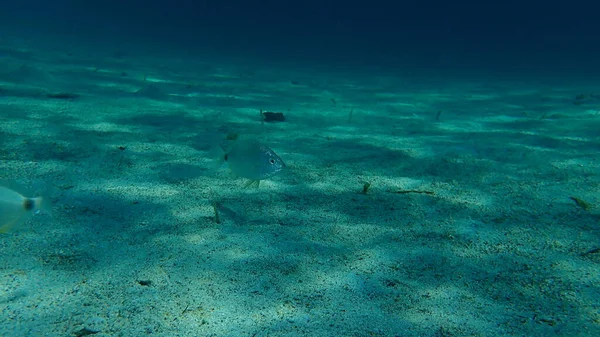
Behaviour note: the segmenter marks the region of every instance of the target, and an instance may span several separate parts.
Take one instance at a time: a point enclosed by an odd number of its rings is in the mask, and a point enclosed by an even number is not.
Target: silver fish
[[[260,181],[274,176],[281,172],[286,166],[282,159],[271,149],[255,140],[238,140],[234,141],[232,145],[226,150],[222,159],[226,162],[233,173],[238,176],[249,180],[245,187],[253,185],[259,186]]]
[[[5,233],[9,232],[27,220],[29,217],[38,212],[51,213],[51,206],[48,199],[42,197],[28,198],[13,190],[3,186],[0,186],[0,233]]]

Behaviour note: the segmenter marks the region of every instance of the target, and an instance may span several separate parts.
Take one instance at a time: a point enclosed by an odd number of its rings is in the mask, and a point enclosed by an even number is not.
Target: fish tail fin
[[[0,224],[0,234],[5,234],[11,232],[17,228],[33,215],[39,212],[50,215],[52,215],[52,207],[50,199],[45,197],[37,197],[33,198],[24,198],[33,202],[33,208],[29,210],[23,210],[19,212],[14,216],[10,218],[7,222]]]
[[[230,133],[225,137],[220,137],[218,143],[217,142],[211,147],[209,151],[209,155],[212,160],[212,168],[210,169],[210,173],[213,174],[221,168],[227,159],[227,155],[231,150],[234,144],[238,137],[238,135],[234,133]]]
[[[49,198],[42,196],[38,196],[40,197],[31,198],[33,199],[35,208],[34,209],[34,213],[39,212],[52,216],[52,206],[51,201]]]
[[[226,153],[221,147],[217,145],[209,151],[209,156],[211,161],[210,163],[210,167],[208,170],[209,174],[215,174],[222,166],[226,159]]]

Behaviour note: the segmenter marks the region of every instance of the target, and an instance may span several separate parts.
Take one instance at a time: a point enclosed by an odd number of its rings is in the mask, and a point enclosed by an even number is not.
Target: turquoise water
[[[528,34],[501,33],[502,19],[489,20],[480,33],[490,40],[477,46],[477,32],[466,28],[484,24],[480,18],[452,28],[451,20],[442,22],[445,34],[433,39],[431,24],[444,15],[441,9],[417,25],[427,11],[414,7],[415,19],[403,23],[391,20],[394,6],[376,18],[358,17],[359,5],[336,14],[330,2],[318,20],[288,13],[314,13],[314,3],[301,7],[231,7],[230,15],[195,24],[190,2],[175,11],[155,3],[127,22],[135,7],[132,1],[109,21],[110,5],[84,17],[84,6],[53,7],[53,16],[13,7],[0,38],[0,177],[6,186],[19,186],[26,197],[45,195],[52,201],[52,215],[38,213],[21,227],[0,237],[0,336],[145,336],[600,336],[599,197],[600,93],[593,37],[578,33],[595,27],[582,12],[578,28],[542,30],[559,13],[551,5]],[[233,134],[258,140],[276,152],[286,164],[285,170],[250,189],[225,166],[215,170],[214,144]],[[417,32],[425,26],[431,27],[398,45],[384,44],[384,26],[400,32]],[[282,112],[286,121],[265,122],[261,112]],[[527,41],[547,41],[551,35],[556,45],[534,44],[518,53]],[[513,49],[497,52],[513,35]],[[528,27],[524,21],[513,21],[519,28]],[[551,52],[558,45],[573,48]]]

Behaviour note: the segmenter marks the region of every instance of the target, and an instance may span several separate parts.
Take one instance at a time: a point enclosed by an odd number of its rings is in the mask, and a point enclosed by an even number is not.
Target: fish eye
[[[275,164],[275,160],[274,159],[270,159],[270,163],[273,164]]]

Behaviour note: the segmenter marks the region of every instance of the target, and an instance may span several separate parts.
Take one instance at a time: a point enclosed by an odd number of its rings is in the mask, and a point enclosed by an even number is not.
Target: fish
[[[32,216],[41,212],[51,214],[51,207],[49,199],[41,196],[32,198],[23,196],[23,195],[7,187],[0,186],[0,234],[6,233],[10,232],[22,224]]]
[[[234,175],[247,179],[246,187],[254,185],[259,188],[260,181],[270,178],[280,173],[286,166],[283,160],[269,147],[253,139],[236,139],[231,142],[229,146],[222,146],[223,154],[219,161],[228,163],[229,168]]]

